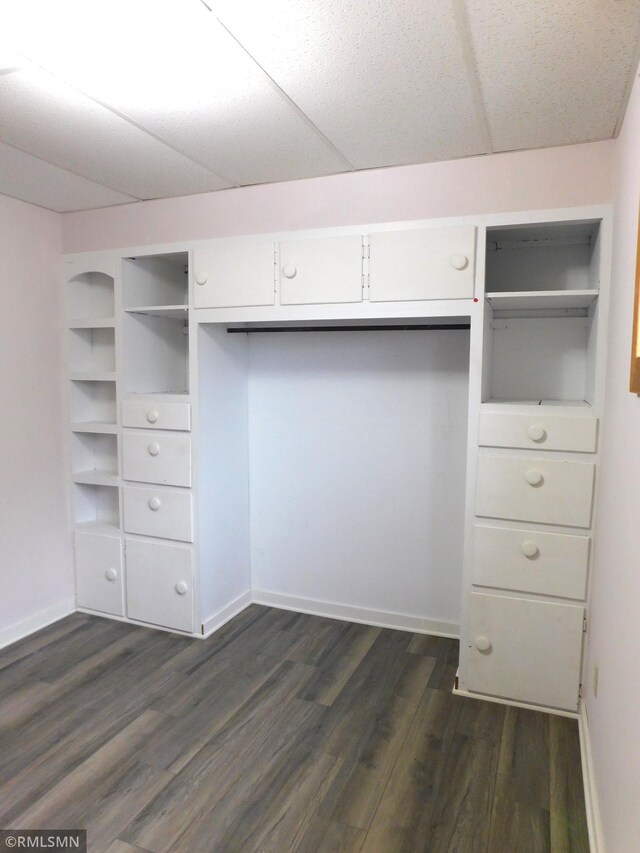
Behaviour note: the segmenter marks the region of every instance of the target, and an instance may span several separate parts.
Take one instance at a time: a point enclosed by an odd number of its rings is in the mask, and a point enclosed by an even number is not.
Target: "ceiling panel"
[[[535,0],[467,0],[470,28],[488,118],[496,151],[561,145],[612,137],[624,98],[626,86],[634,70],[634,56],[640,33],[640,4],[633,0]]]
[[[43,159],[116,190],[143,199],[189,194],[228,187],[229,183],[181,155],[46,72],[31,67],[12,74],[0,76],[0,139]]]
[[[97,208],[126,203],[135,199],[68,172],[0,142],[0,193],[56,211],[63,212]]]
[[[247,14],[247,5],[233,0],[220,0],[213,5],[221,20],[304,112],[358,168],[450,158],[482,152],[485,147],[470,88],[450,0],[348,0],[273,0],[269,3],[251,4],[251,14]]]
[[[83,92],[111,106],[202,165],[240,185],[334,173],[349,168],[349,164],[334,151],[281,95],[259,68],[200,2],[166,2],[113,0],[109,5],[110,15],[126,14],[126,23],[111,34],[111,21],[105,21],[105,34],[99,39],[69,38],[63,49],[46,39],[29,44],[30,32],[23,35],[32,57]],[[79,5],[73,26],[91,30],[91,3]],[[187,187],[182,192],[198,191]],[[53,13],[45,7],[42,14]]]

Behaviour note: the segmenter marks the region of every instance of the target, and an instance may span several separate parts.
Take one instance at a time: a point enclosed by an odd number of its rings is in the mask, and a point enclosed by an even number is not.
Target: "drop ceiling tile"
[[[467,0],[470,29],[495,150],[543,147],[612,138],[624,97],[626,85],[633,71],[634,54],[640,35],[640,4],[636,0],[544,0]]]
[[[241,185],[314,176],[346,170],[350,165],[326,144],[281,94],[199,0],[187,3],[138,0],[135,4],[114,0],[109,5],[109,16],[127,15],[124,23],[111,33],[114,20],[104,20],[105,33],[100,39],[70,38],[61,52],[47,39],[29,45],[31,58],[102,103],[108,104],[197,162]],[[77,30],[91,28],[96,4],[80,4],[73,22]],[[114,42],[117,46],[117,63],[113,62]],[[187,186],[182,192],[194,191]]]
[[[224,188],[231,185],[208,170],[183,156],[44,71],[31,67],[0,78],[0,139],[31,154],[123,193],[143,199],[189,194]]]
[[[0,142],[0,193],[59,212],[63,212],[97,208],[121,204],[137,200],[68,172]]]
[[[308,116],[358,168],[450,158],[483,152],[484,146],[450,0],[299,0],[280,0],[252,5],[250,15],[236,0],[220,0],[214,3],[215,12],[234,35]]]

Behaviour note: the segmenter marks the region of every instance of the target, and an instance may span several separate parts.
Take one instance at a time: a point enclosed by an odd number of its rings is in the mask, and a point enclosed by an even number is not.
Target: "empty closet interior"
[[[467,328],[380,328],[268,331],[228,329],[222,324],[198,325],[199,511],[200,560],[203,567],[200,592],[203,609],[243,588],[282,596],[282,603],[304,608],[304,600],[348,604],[369,611],[395,612],[456,627],[460,618],[470,335]]]

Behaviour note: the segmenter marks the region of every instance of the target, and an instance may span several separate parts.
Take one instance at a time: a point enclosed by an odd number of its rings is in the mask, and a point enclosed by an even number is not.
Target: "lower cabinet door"
[[[577,605],[541,601],[474,593],[470,596],[469,650],[466,685],[470,691],[572,711],[577,710],[582,644],[584,607]]]
[[[188,632],[193,632],[193,583],[192,550],[189,546],[159,543],[126,538],[126,561],[127,577],[126,588],[127,614],[129,618],[160,626]]]
[[[78,606],[89,609],[120,616],[124,616],[124,593],[122,550],[120,537],[76,532],[75,536],[76,598]]]

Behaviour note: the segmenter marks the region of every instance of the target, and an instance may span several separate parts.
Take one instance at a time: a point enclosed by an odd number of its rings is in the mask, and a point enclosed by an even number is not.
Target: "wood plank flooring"
[[[204,642],[79,614],[70,617],[0,652],[0,826],[4,828],[87,828],[90,853],[250,853],[399,852],[558,853],[588,851],[577,726],[570,720],[451,695],[457,659],[456,641],[324,619],[253,605]]]

